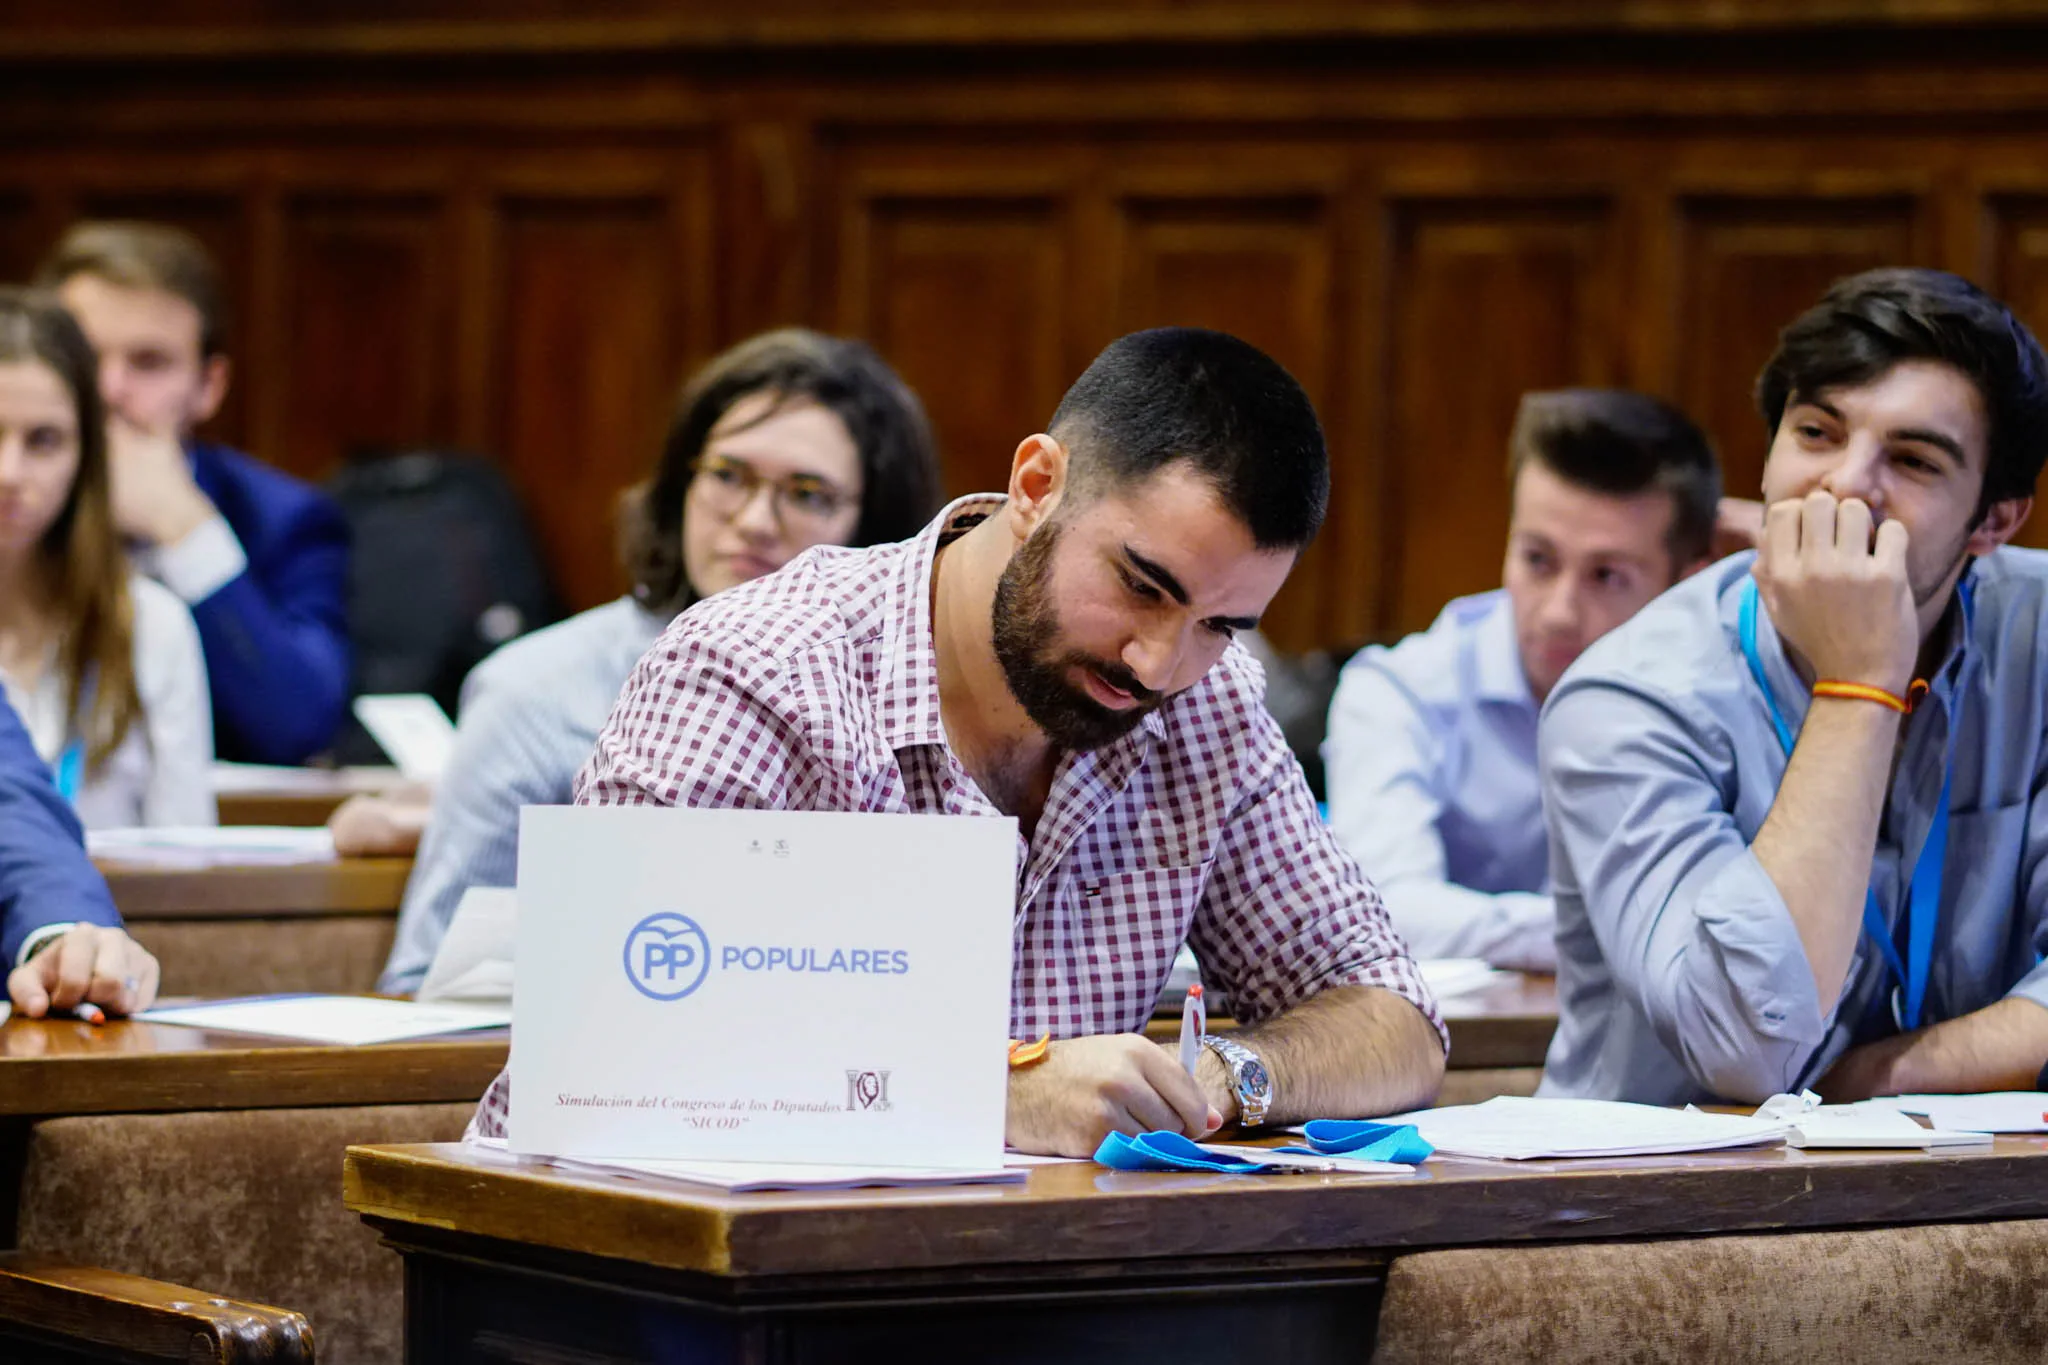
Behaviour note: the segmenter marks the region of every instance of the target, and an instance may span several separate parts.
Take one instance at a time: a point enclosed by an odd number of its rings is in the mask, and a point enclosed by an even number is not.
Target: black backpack
[[[499,468],[481,457],[437,451],[411,451],[355,459],[328,482],[328,491],[342,509],[352,531],[349,616],[354,655],[352,695],[427,692],[453,717],[462,681],[472,667],[500,643],[554,620],[556,603],[517,498]],[[352,719],[335,745],[336,758],[345,763],[381,763],[389,760]]]

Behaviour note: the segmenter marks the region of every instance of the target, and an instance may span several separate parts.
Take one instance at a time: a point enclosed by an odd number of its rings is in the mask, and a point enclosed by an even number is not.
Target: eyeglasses
[[[695,464],[691,491],[702,495],[707,508],[724,516],[736,516],[751,504],[764,485],[771,490],[770,506],[785,530],[829,528],[856,499],[815,474],[796,473],[778,478],[765,475],[743,460],[728,456],[702,456]]]

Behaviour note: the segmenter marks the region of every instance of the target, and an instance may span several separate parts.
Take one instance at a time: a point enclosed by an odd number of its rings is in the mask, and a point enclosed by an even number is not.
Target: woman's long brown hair
[[[0,363],[40,362],[56,373],[72,395],[78,426],[79,465],[66,503],[41,540],[37,553],[44,587],[60,629],[59,662],[68,697],[68,714],[83,728],[88,768],[99,767],[144,715],[134,671],[132,605],[128,589],[129,566],[112,516],[105,418],[98,387],[96,355],[78,325],[51,293],[0,287]]]

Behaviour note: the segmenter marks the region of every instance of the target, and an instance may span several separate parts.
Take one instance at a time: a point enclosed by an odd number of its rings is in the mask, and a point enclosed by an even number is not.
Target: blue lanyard
[[[1905,1032],[1920,1028],[1937,924],[1945,864],[1953,766],[1953,743],[1945,754],[1943,779],[1937,805],[1911,880],[1907,908],[1908,948],[1905,962],[1885,924],[1875,889],[1868,889],[1864,915],[1865,932],[1879,945],[1895,983],[1892,999],[1893,1020]],[[1758,589],[1753,578],[1744,583],[1739,610],[1739,635],[1745,658],[1765,701],[1777,737],[1789,760],[1796,739],[1777,703],[1763,668],[1757,642]],[[1966,634],[1972,610],[1970,586],[1966,579],[1957,586]],[[1949,734],[1952,741],[1959,728],[1961,691],[1959,687],[1950,701]]]
[[[67,803],[75,806],[82,782],[84,763],[84,747],[82,741],[73,739],[61,752],[53,769],[53,778],[59,793]]]

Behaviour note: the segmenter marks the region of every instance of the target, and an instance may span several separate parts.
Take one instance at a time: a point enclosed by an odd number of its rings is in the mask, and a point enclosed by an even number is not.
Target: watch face
[[[1255,1058],[1244,1063],[1241,1073],[1242,1083],[1245,1089],[1256,1093],[1264,1091],[1269,1085],[1268,1075],[1262,1063]]]

